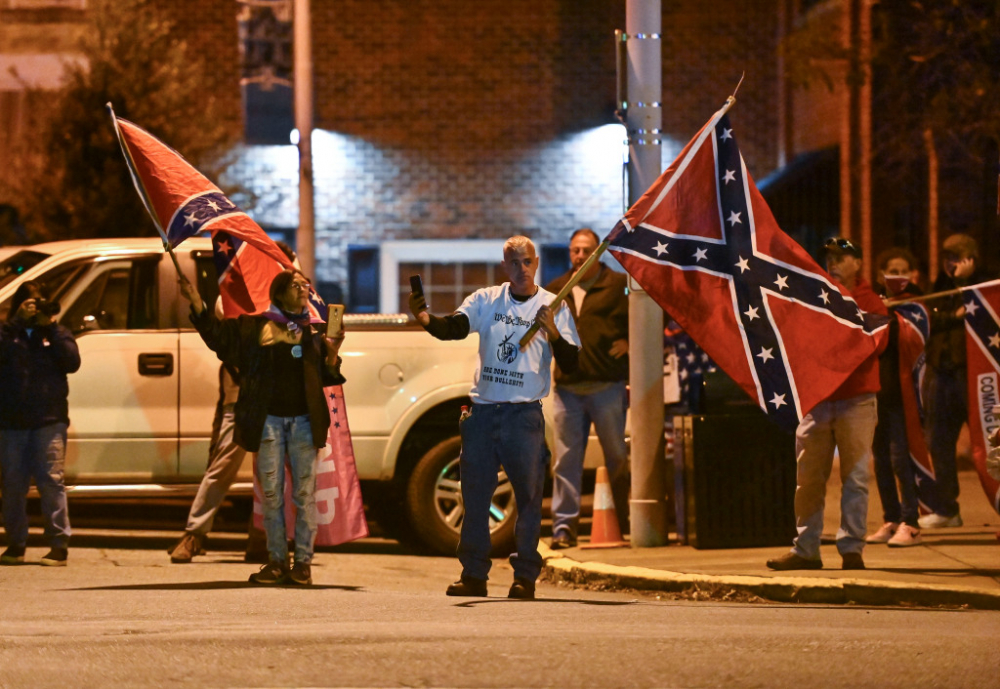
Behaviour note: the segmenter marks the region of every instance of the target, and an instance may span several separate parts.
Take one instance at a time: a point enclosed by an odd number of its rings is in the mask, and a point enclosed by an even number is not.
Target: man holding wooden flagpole
[[[472,410],[460,420],[462,450],[460,462],[462,498],[466,509],[457,553],[463,567],[461,578],[446,589],[449,596],[486,596],[490,559],[489,509],[501,467],[509,477],[518,510],[515,533],[517,551],[510,558],[515,577],[507,597],[532,600],[543,561],[537,549],[540,533],[542,494],[546,469],[543,450],[545,425],[540,400],[549,393],[553,356],[562,371],[571,372],[577,368],[579,337],[568,309],[558,307],[558,298],[535,284],[538,261],[534,245],[527,237],[515,236],[505,242],[502,266],[510,281],[501,285],[480,289],[468,296],[456,312],[441,319],[428,313],[422,289],[411,292],[409,306],[416,319],[433,336],[442,340],[465,339],[472,331],[479,334],[479,361],[471,393]],[[545,337],[532,337],[540,327]]]

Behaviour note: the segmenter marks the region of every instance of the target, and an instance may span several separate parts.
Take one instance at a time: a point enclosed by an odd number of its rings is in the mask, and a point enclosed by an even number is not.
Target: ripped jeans
[[[268,415],[265,422],[260,448],[256,457],[255,470],[264,496],[263,503],[264,528],[270,560],[283,565],[287,563],[288,549],[284,499],[285,487],[284,461],[287,455],[292,484],[291,496],[295,509],[295,562],[308,565],[312,560],[317,527],[315,496],[317,450],[313,445],[309,415],[284,418]]]

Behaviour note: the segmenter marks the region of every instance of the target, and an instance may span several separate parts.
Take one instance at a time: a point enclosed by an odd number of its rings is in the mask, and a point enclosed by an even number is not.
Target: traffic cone
[[[593,517],[590,542],[579,547],[584,548],[608,548],[625,546],[630,545],[623,538],[620,531],[613,498],[606,467],[600,466],[597,470],[594,498]]]

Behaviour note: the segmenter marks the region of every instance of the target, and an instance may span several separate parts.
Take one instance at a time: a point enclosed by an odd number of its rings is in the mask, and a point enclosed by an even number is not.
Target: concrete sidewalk
[[[825,569],[775,573],[766,567],[765,562],[788,551],[791,546],[716,550],[701,550],[677,544],[654,548],[573,549],[552,551],[544,543],[541,549],[549,579],[580,584],[655,591],[681,592],[718,600],[747,594],[774,601],[812,603],[851,603],[873,605],[965,606],[981,609],[1000,610],[1000,518],[990,506],[974,472],[960,472],[963,527],[923,531],[924,544],[907,548],[891,548],[883,544],[866,546],[864,553],[867,570],[844,572],[833,538],[839,524],[839,480],[833,478],[828,490],[822,556]],[[882,525],[882,510],[873,481],[870,492],[869,534]],[[579,543],[584,546],[589,540],[584,536]]]

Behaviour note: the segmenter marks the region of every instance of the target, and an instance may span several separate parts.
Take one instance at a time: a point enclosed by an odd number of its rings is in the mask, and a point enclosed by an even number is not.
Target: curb
[[[574,584],[599,585],[648,591],[681,592],[701,591],[720,598],[731,592],[742,592],[772,601],[817,604],[849,604],[875,606],[914,606],[929,607],[940,606],[965,607],[983,610],[1000,610],[1000,592],[966,587],[951,587],[927,584],[884,583],[850,579],[803,578],[799,577],[723,576],[683,573],[632,566],[619,566],[602,563],[582,563],[552,551],[543,543],[539,543],[539,551],[544,561],[543,571],[556,580]]]

